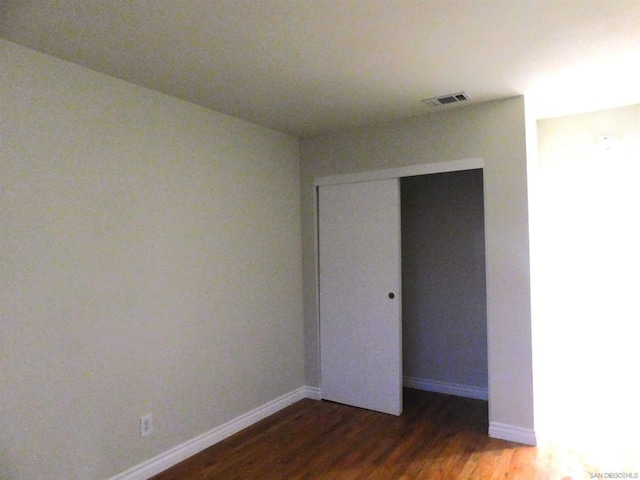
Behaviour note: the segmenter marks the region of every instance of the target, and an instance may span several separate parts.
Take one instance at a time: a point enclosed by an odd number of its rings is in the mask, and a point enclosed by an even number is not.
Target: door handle
[[[388,295],[388,296],[390,299],[394,299],[395,298],[395,294],[392,292],[391,291]]]

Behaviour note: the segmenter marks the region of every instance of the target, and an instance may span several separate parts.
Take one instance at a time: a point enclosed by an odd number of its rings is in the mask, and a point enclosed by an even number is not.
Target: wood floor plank
[[[458,480],[509,480],[568,479],[579,480],[589,477],[588,472],[599,471],[597,466],[571,450],[554,446],[530,447],[488,437],[488,413],[487,402],[407,389],[405,393],[404,414],[398,417],[324,401],[303,400],[209,448],[156,476],[152,480]],[[635,460],[624,457],[624,466],[633,465]]]

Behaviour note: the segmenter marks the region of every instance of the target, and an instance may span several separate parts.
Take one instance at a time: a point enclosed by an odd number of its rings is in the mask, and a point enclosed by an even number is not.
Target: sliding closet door
[[[382,412],[398,415],[402,412],[401,294],[400,215],[399,179],[324,186],[319,187],[319,277],[321,380],[321,394],[324,399]]]

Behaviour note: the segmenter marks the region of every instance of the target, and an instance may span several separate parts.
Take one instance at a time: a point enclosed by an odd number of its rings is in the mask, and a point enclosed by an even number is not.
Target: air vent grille
[[[460,92],[437,97],[430,98],[422,100],[422,102],[431,107],[437,107],[445,105],[453,104],[468,100],[470,97],[468,93],[464,92]]]

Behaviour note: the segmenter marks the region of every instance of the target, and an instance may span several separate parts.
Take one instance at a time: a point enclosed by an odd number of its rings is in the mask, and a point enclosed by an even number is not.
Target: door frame
[[[451,172],[476,169],[484,169],[485,165],[484,157],[475,157],[475,158],[433,163],[397,168],[362,172],[314,178],[314,183],[316,199],[319,186],[333,185],[337,184],[362,182],[376,180],[382,180],[406,177]],[[318,211],[316,202],[316,220]]]
[[[320,284],[319,251],[319,187],[323,186],[393,179],[399,179],[405,177],[434,174],[479,169],[483,169],[483,180],[485,175],[485,162],[483,157],[477,157],[466,159],[433,163],[397,168],[370,171],[322,177],[315,178],[313,182],[314,188],[314,215],[316,266],[316,318],[318,345],[317,358],[320,380],[322,386],[322,373],[320,331],[320,295],[319,288]],[[491,375],[488,377],[488,390],[491,391]],[[487,203],[485,198],[484,206],[486,218],[486,207]],[[320,398],[322,397],[320,390]]]

